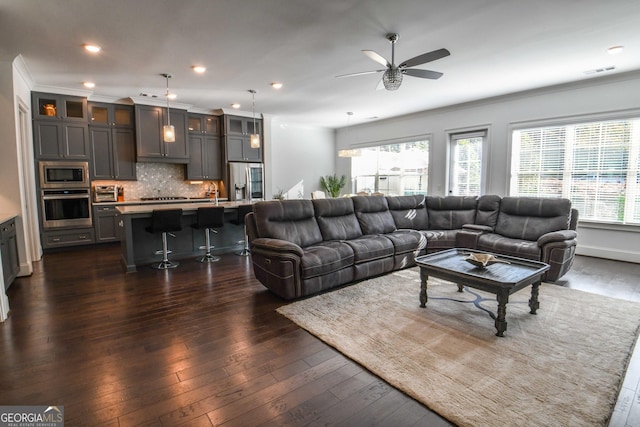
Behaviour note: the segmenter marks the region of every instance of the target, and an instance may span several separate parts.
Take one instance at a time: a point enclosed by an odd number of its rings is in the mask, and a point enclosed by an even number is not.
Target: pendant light
[[[161,74],[166,80],[166,88],[167,110],[167,124],[163,126],[163,140],[168,143],[175,142],[175,129],[173,125],[171,125],[170,120],[169,91],[169,79],[173,76],[170,74]]]
[[[255,113],[255,97],[256,91],[252,89],[247,91],[252,94],[252,100],[253,122],[253,132],[250,136],[250,148],[260,148],[260,136],[257,130],[256,124]]]
[[[357,157],[361,155],[361,150],[357,149],[343,149],[338,151],[338,156],[341,157]],[[353,114],[353,112],[347,112],[347,119],[346,138],[348,143],[350,139],[350,121],[351,117]]]

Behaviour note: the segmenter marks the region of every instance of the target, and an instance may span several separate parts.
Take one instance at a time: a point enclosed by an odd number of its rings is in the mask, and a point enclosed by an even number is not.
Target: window
[[[565,197],[572,201],[572,206],[578,209],[582,219],[606,222],[640,224],[640,177],[638,164],[640,160],[640,118],[633,118],[516,130],[513,134],[511,194],[521,196]]]
[[[449,179],[449,194],[461,196],[477,196],[481,194],[482,190],[482,157],[484,141],[486,136],[486,132],[481,131],[456,134],[450,135],[450,156]]]
[[[354,192],[381,193],[388,195],[402,195],[425,194],[427,190],[427,183],[429,159],[429,144],[428,140],[417,141],[378,146],[361,149],[361,155],[352,159],[352,175],[354,179]]]

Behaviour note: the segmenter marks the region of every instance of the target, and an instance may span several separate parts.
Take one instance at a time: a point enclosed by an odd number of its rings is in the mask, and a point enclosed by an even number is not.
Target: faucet
[[[217,206],[219,205],[218,190],[218,186],[213,180],[212,183],[210,187],[210,192],[212,186],[214,187],[214,191],[215,205]]]

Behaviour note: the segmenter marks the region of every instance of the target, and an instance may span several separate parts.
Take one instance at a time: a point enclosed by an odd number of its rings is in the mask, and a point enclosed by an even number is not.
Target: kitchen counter
[[[216,206],[214,199],[196,199],[184,200],[177,200],[147,201],[138,203],[122,202],[112,203],[121,215],[121,220],[118,224],[121,228],[121,262],[126,272],[134,272],[141,267],[146,268],[153,263],[157,263],[162,259],[162,255],[155,255],[156,250],[162,249],[162,241],[160,233],[151,234],[144,229],[151,224],[151,217],[153,210],[162,209],[183,209],[182,230],[174,233],[175,237],[169,237],[168,244],[171,251],[170,259],[182,262],[197,262],[196,258],[205,252],[199,248],[205,244],[204,230],[195,229],[191,225],[196,223],[196,215],[198,207],[211,207]],[[237,217],[237,206],[250,203],[246,201],[220,201],[218,205],[225,208],[225,217],[224,226],[217,229],[217,233],[212,234],[211,244],[215,246],[211,253],[218,254],[242,251],[245,227],[241,224],[235,224]],[[98,204],[107,206],[108,202],[103,202]]]
[[[8,221],[17,217],[17,214],[6,213],[4,212],[0,212],[0,223],[4,223],[4,222]]]
[[[163,203],[166,201],[154,201],[142,202],[142,204],[129,205],[125,204],[122,205],[118,204],[115,205],[117,209],[121,214],[126,215],[144,213],[150,213],[156,209],[181,209],[186,212],[196,211],[200,207],[205,207],[220,206],[225,208],[225,210],[235,210],[239,205],[248,204],[250,203],[246,201],[219,201],[218,205],[211,199],[196,199],[191,201],[187,200],[168,201],[172,203]]]

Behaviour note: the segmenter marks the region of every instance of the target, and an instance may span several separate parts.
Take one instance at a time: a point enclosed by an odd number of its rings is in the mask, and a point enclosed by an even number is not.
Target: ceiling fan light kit
[[[404,74],[414,77],[428,79],[439,79],[443,74],[435,71],[409,68],[415,66],[420,65],[443,58],[451,54],[447,49],[443,48],[422,54],[403,62],[399,65],[395,65],[395,44],[399,38],[398,33],[390,33],[386,35],[387,40],[391,43],[392,49],[390,62],[376,52],[371,50],[362,50],[363,53],[371,59],[386,67],[385,69],[353,73],[335,76],[339,78],[383,72],[381,83],[378,88],[384,87],[386,90],[393,91],[398,89],[402,82]]]

